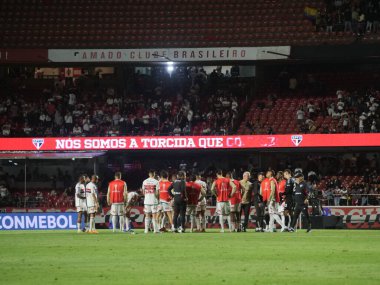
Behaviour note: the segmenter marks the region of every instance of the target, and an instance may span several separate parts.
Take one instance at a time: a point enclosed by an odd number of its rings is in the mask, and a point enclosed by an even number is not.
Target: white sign
[[[239,47],[205,48],[189,48],[149,49],[48,49],[48,55],[49,61],[54,62],[132,62],[166,62],[171,61],[175,62],[204,61],[233,61],[256,60],[272,60],[287,59],[290,54],[290,46],[274,46],[270,47]]]

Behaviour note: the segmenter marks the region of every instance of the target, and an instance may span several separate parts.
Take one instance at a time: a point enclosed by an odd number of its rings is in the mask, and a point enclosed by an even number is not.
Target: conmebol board
[[[72,151],[95,150],[127,150],[180,149],[227,149],[231,148],[236,149],[263,148],[297,148],[320,147],[376,147],[380,146],[380,134],[310,134],[302,135],[298,134],[294,135],[253,135],[231,136],[189,136],[135,137],[131,136],[119,137],[53,137],[45,138],[41,137],[29,138],[0,138],[0,151],[63,151],[68,150]]]
[[[13,208],[0,208],[0,230],[36,230],[59,229],[76,229],[75,223],[77,216],[74,208],[33,208],[29,209]],[[341,217],[343,227],[349,229],[380,229],[380,206],[374,206],[352,207],[334,206],[323,207],[324,212],[328,212],[332,216],[337,216]],[[143,207],[134,207],[131,211],[131,220],[135,228],[143,228],[144,224],[144,214]],[[206,213],[207,225],[208,228],[219,228],[219,219],[215,212],[215,207],[207,207]],[[110,208],[103,208],[101,213],[97,214],[95,221],[99,224],[109,223],[110,219]],[[252,207],[250,212],[249,227],[253,229],[256,225],[256,216],[254,207]],[[309,211],[312,211],[310,206]]]

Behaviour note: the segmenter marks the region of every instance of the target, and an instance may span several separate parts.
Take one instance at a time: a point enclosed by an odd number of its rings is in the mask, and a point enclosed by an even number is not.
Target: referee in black
[[[296,173],[294,177],[295,179],[294,191],[293,193],[295,206],[294,209],[294,214],[292,218],[291,225],[289,232],[294,232],[294,228],[297,222],[299,216],[301,212],[302,212],[305,217],[308,224],[307,229],[307,233],[311,231],[311,223],[308,211],[308,193],[307,186],[304,180],[304,177],[302,173]]]
[[[262,195],[261,197],[260,192],[261,182],[262,182],[264,178],[264,173],[260,171],[257,175],[257,180],[253,181],[252,185],[253,191],[252,189],[253,195],[253,203],[255,208],[256,214],[256,232],[264,232],[264,211],[265,209],[264,204],[262,200]]]
[[[174,233],[179,233],[185,232],[185,226],[186,212],[187,204],[186,181],[186,173],[181,170],[178,174],[178,179],[174,181],[168,189],[168,192],[171,197],[174,198],[173,208],[174,208],[173,220],[174,226]],[[178,217],[180,216],[181,225],[181,229],[179,231],[178,222]]]

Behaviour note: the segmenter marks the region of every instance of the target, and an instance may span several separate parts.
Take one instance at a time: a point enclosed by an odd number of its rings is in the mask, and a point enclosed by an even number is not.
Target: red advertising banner
[[[48,63],[48,50],[46,49],[0,49],[0,63]]]
[[[48,138],[0,138],[0,151],[63,151],[108,150],[124,150],[185,149],[227,149],[272,148],[291,148],[314,147],[380,147],[380,134],[370,133],[372,134],[317,134],[295,135],[253,135],[231,136],[186,136],[140,137],[79,137],[67,138],[63,137],[57,138],[52,137]]]
[[[334,207],[324,207],[333,216],[339,216],[342,218],[343,226],[348,229],[380,229],[380,206],[349,207]],[[35,208],[31,209],[15,208],[0,208],[0,213],[14,213],[27,212],[31,213],[46,212],[75,212],[75,208]],[[135,228],[144,228],[144,214],[143,207],[134,207],[131,211],[131,219]],[[208,207],[206,211],[207,225],[208,228],[219,228],[219,217],[215,213],[215,207]],[[100,214],[96,215],[96,223],[107,225],[110,219],[110,208],[103,208]],[[249,228],[254,228],[256,219],[254,207],[251,208],[249,223]]]

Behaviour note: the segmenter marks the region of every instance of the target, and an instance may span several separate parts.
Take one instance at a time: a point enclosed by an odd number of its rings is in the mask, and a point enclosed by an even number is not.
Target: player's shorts
[[[80,201],[80,203],[76,205],[77,212],[87,212],[87,207],[85,202],[84,201]]]
[[[112,204],[111,207],[111,215],[116,216],[116,215],[120,216],[124,215],[125,211],[124,213],[124,205],[121,203],[117,203],[119,204]]]
[[[269,204],[268,207],[268,213],[271,214],[277,214],[278,212],[278,204],[277,202],[273,202]]]
[[[88,214],[93,214],[97,212],[97,211],[96,207],[88,207],[87,210]]]
[[[285,200],[285,210],[289,211],[293,211],[292,210],[294,206],[293,201],[291,200]]]
[[[202,212],[206,211],[206,204],[202,204],[198,203],[198,205],[196,207],[196,212]]]
[[[159,206],[158,206],[160,210],[161,211],[166,212],[170,212],[174,210],[172,208],[170,202],[160,201],[159,204]]]
[[[229,201],[225,202],[218,202],[217,201],[216,212],[218,215],[223,215],[225,216],[230,214],[230,206]]]
[[[197,206],[195,205],[189,205],[188,207],[187,205],[186,214],[187,215],[194,215],[196,214],[196,210]]]
[[[144,205],[144,212],[146,213],[150,213],[154,214],[158,212],[158,205]]]
[[[240,212],[241,208],[241,203],[237,203],[233,204],[230,202],[230,211],[233,212]]]

